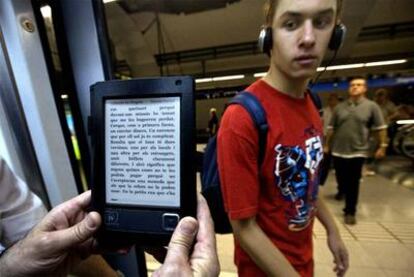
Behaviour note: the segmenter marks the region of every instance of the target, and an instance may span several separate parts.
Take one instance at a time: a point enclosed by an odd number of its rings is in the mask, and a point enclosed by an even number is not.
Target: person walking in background
[[[211,137],[215,135],[217,133],[219,125],[219,120],[217,114],[216,108],[211,108],[209,114],[210,112],[210,117],[208,122],[208,126],[207,130],[209,134],[209,137]]]
[[[379,142],[379,146],[375,153],[375,158],[380,159],[384,157],[387,145],[386,126],[380,107],[375,102],[370,100],[365,97],[367,90],[367,84],[365,78],[361,77],[355,77],[350,81],[348,90],[349,96],[348,100],[337,105],[332,116],[328,129],[324,151],[326,153],[332,152],[338,188],[338,192],[335,198],[340,198],[345,194],[345,206],[344,211],[346,224],[356,224],[356,215],[361,174],[364,162],[368,155],[369,147],[368,139],[371,132],[376,134]]]
[[[380,88],[375,91],[373,100],[377,103],[381,110],[384,120],[387,125],[387,128],[390,127],[390,123],[396,118],[398,117],[398,110],[396,105],[392,102],[389,99],[388,91],[384,88]],[[363,167],[362,174],[363,177],[373,176],[376,174],[375,167],[375,152],[378,147],[379,142],[376,136],[369,136],[369,153],[365,163]],[[387,132],[387,141],[389,141],[389,132]]]
[[[323,122],[323,129],[324,137],[326,137],[328,126],[330,122],[334,108],[335,108],[339,101],[338,95],[335,93],[330,93],[328,97],[327,103],[328,105],[324,108],[323,109],[323,114],[322,118]],[[320,185],[324,185],[325,183],[331,167],[332,158],[331,157],[331,153],[324,153],[324,157],[322,161],[320,172],[320,179],[319,183]]]
[[[383,115],[385,122],[387,125],[391,123],[394,119],[398,117],[398,109],[397,107],[389,98],[388,90],[384,89],[385,88],[380,88],[375,91],[374,96],[374,100],[379,106]]]

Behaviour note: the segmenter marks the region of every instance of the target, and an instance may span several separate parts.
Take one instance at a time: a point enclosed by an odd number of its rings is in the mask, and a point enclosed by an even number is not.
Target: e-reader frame
[[[91,86],[91,115],[88,122],[92,148],[92,172],[91,176],[92,198],[92,208],[100,213],[103,221],[98,236],[100,243],[112,246],[136,243],[143,245],[166,245],[171,237],[172,233],[180,219],[186,216],[196,216],[196,208],[197,204],[196,195],[195,148],[195,115],[194,92],[194,82],[192,78],[187,76],[171,77],[148,78],[99,82]],[[179,153],[180,165],[180,178],[179,207],[171,207],[152,205],[116,204],[107,202],[106,180],[105,127],[105,108],[106,102],[121,100],[130,101],[154,99],[176,99],[179,98],[179,116],[180,128],[179,133],[180,149]]]

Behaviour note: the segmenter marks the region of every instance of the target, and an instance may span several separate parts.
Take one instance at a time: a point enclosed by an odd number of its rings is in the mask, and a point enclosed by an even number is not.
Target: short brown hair
[[[265,6],[264,11],[265,9],[265,15],[266,25],[271,27],[273,20],[276,9],[278,0],[267,0]],[[342,9],[342,5],[344,0],[337,0],[337,13],[336,17],[339,18],[341,14]]]

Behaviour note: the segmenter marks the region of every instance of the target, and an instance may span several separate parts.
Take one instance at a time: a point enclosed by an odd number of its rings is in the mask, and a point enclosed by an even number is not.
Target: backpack
[[[207,201],[214,224],[216,233],[223,234],[232,233],[232,228],[223,204],[223,198],[221,190],[219,175],[217,160],[217,134],[209,140],[205,149],[201,174],[201,192]],[[259,137],[259,141],[258,166],[261,167],[265,152],[268,127],[265,112],[259,100],[252,94],[246,91],[242,91],[230,100],[227,105],[237,104],[242,106],[249,114],[252,119],[255,126],[258,131]],[[319,96],[311,92],[310,95],[312,100],[320,113],[321,113],[321,102]]]

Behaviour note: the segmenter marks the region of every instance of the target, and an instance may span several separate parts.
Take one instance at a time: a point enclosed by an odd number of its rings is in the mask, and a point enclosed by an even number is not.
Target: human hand
[[[179,223],[170,241],[164,263],[159,269],[154,272],[153,276],[218,276],[220,269],[217,253],[214,227],[206,200],[200,194],[198,200],[197,217],[197,221],[191,217],[184,217]],[[195,238],[195,245],[191,253],[191,249]]]
[[[375,153],[375,159],[381,159],[385,157],[386,152],[386,148],[380,147]]]
[[[335,234],[336,235],[329,235],[328,238],[328,246],[334,257],[334,265],[335,263],[334,271],[338,277],[340,277],[344,276],[349,266],[349,259],[348,252],[342,240],[339,235]]]
[[[6,252],[0,259],[0,276],[65,276],[83,259],[87,258],[96,249],[97,245],[96,240],[92,237],[99,227],[101,223],[101,218],[99,214],[95,212],[86,213],[86,211],[91,199],[91,193],[88,191],[59,205],[49,212],[39,224],[22,240],[17,243]]]

